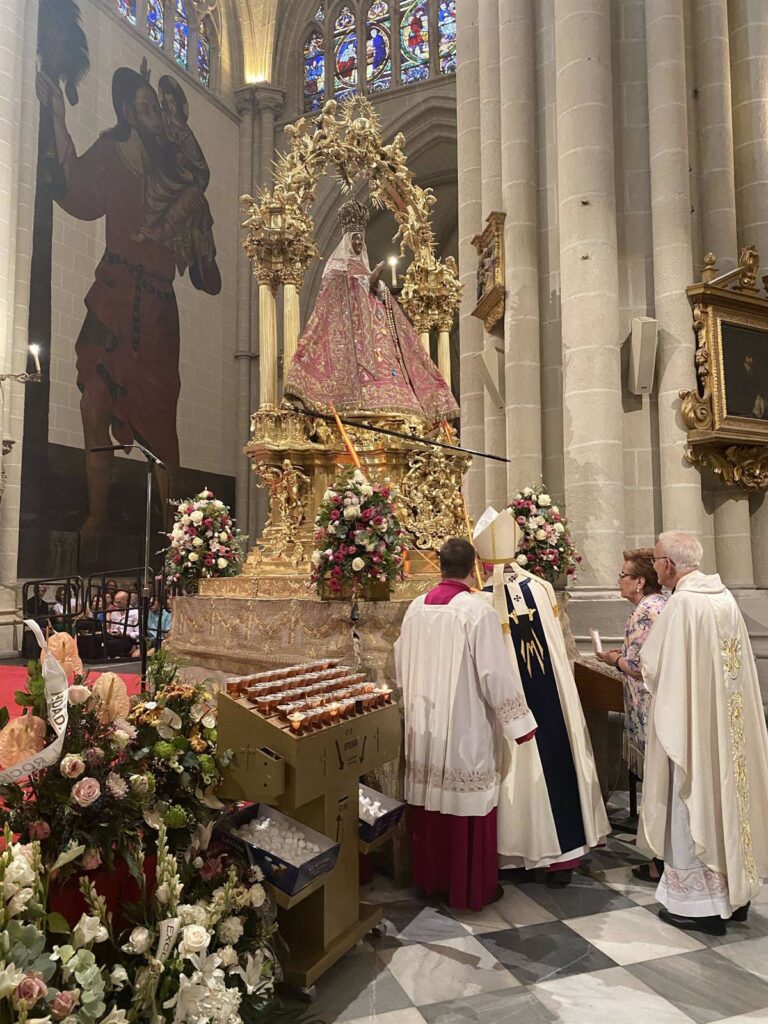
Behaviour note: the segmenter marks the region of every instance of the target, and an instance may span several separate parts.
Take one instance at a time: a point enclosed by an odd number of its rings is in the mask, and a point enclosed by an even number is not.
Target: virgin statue
[[[369,415],[416,416],[428,426],[459,417],[459,408],[441,374],[389,290],[380,279],[383,263],[370,270],[365,240],[368,211],[364,204],[352,199],[338,210],[343,236],[325,267],[317,300],[284,381],[284,397],[290,401],[297,401],[310,411],[326,412],[331,402],[339,413],[362,416]]]

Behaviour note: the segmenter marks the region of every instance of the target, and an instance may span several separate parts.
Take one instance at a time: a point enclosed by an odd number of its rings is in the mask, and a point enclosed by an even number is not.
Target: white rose
[[[204,925],[207,916],[205,908],[197,905],[180,904],[177,911],[182,926],[186,926],[191,924]]]
[[[223,569],[227,567],[228,563],[227,559],[223,557],[219,557],[217,560],[217,564],[218,568]]]
[[[364,567],[365,563],[363,559],[359,557],[356,557],[351,564],[353,571],[357,572],[361,571]]]
[[[33,885],[35,881],[35,873],[26,859],[22,856],[16,856],[7,867],[4,874],[4,879],[5,885],[13,887],[9,895],[13,893],[18,888],[28,887]]]
[[[130,741],[130,735],[121,729],[116,729],[112,737],[114,743],[118,750],[122,750],[125,749]]]
[[[323,502],[327,502],[331,500],[335,497],[335,491],[328,489],[325,490],[323,497]]]
[[[362,472],[356,469],[353,474],[352,478],[354,482],[360,484],[365,483],[366,479]]]
[[[547,494],[542,493],[537,497],[537,502],[540,507],[546,507],[551,505],[551,497]]]
[[[190,516],[187,514],[183,514],[180,520],[180,523],[185,526],[190,524],[191,520],[190,521]]]
[[[196,552],[191,552],[188,556],[188,561],[193,562],[195,562],[199,560],[199,556]]]
[[[197,548],[202,547],[204,542],[201,537],[195,537],[192,542],[193,546]]]
[[[198,509],[192,512],[190,517],[191,523],[195,525],[199,525],[202,521],[204,517],[203,512]]]
[[[532,495],[533,491],[530,487],[525,487],[522,493],[524,497],[528,497]]]
[[[78,923],[73,930],[73,935],[72,944],[77,948],[93,943],[105,942],[108,937],[107,929],[103,925],[98,917],[89,915],[83,913]]]
[[[112,970],[110,974],[110,980],[113,986],[120,989],[129,981],[127,972],[123,966],[118,964]]]
[[[79,685],[73,685],[68,688],[68,699],[70,704],[77,705],[83,704],[90,697],[91,691],[87,686]]]
[[[317,550],[313,550],[311,557],[311,561],[314,566],[319,566],[322,558],[321,552]]]
[[[538,529],[535,534],[536,539],[541,541],[546,540],[547,536],[545,529]]]
[[[556,522],[553,526],[554,531],[559,534],[564,533],[565,529],[564,525],[560,522]]]
[[[363,484],[360,488],[361,495],[365,497],[370,497],[373,493],[373,488],[368,484]]]
[[[358,505],[352,504],[344,508],[344,519],[351,520],[358,517],[360,513],[360,509]]]
[[[335,534],[335,527],[333,523],[332,523],[328,525],[327,530],[327,534],[331,535]]]
[[[226,967],[233,966],[238,962],[238,954],[234,948],[230,945],[226,945],[216,951],[216,954],[220,959],[222,966]]]
[[[250,901],[252,906],[258,909],[264,904],[266,897],[266,893],[262,885],[257,883],[250,888]]]
[[[516,558],[516,562],[521,566],[527,565],[528,561],[527,556],[523,554],[519,554]]]
[[[234,946],[241,939],[243,932],[243,925],[239,918],[235,916],[231,916],[220,923],[218,929],[218,934],[220,941],[226,944]]]
[[[139,926],[134,928],[131,932],[129,939],[129,945],[131,950],[139,954],[147,951],[150,945],[151,937],[149,930],[147,928]]]
[[[208,948],[211,937],[207,929],[201,925],[197,924],[191,924],[183,928],[181,941],[178,948],[179,953],[183,956],[191,956],[199,953]]]
[[[228,537],[228,534],[224,531],[223,531],[219,533],[219,537],[218,539],[223,542],[227,541]]]

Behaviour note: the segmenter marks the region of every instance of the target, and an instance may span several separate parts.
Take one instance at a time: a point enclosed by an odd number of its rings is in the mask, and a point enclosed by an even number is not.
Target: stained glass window
[[[325,98],[325,61],[323,37],[319,31],[313,29],[304,47],[304,111],[309,112],[319,110],[323,105]]]
[[[210,56],[211,52],[210,39],[208,33],[207,22],[204,20],[200,22],[198,32],[198,53],[197,57],[198,75],[200,82],[206,86],[210,86]]]
[[[136,0],[117,0],[117,6],[118,12],[132,23],[136,24]]]
[[[164,18],[162,0],[147,0],[147,30],[149,38],[154,44],[161,48],[164,46]]]
[[[366,75],[369,91],[380,91],[388,89],[391,84],[392,70],[389,4],[384,0],[374,0],[368,11],[366,34]]]
[[[427,79],[429,75],[429,47],[428,4],[422,0],[401,0],[400,39],[401,67],[401,80],[404,84]]]
[[[339,13],[334,24],[334,34],[333,38],[335,67],[334,86],[335,99],[344,100],[356,94],[358,81],[357,44],[357,36],[354,16],[349,6],[344,6]]]
[[[184,0],[175,0],[175,14],[173,44],[175,61],[184,68],[188,68],[188,49],[189,23]]]
[[[439,0],[438,15],[439,57],[440,72],[444,74],[456,73],[456,0]]]
[[[316,12],[314,18],[315,22],[321,23],[324,21],[325,15],[325,4],[321,3]]]

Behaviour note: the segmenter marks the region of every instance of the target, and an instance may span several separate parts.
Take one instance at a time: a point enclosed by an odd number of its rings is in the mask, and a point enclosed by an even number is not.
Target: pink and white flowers
[[[581,559],[572,541],[567,519],[557,506],[552,504],[552,499],[542,484],[535,487],[526,487],[516,494],[510,505],[521,531],[521,540],[515,561],[522,567],[553,584],[561,575],[574,576]]]
[[[172,531],[168,535],[169,545],[166,551],[166,572],[169,582],[235,575],[241,571],[243,556],[242,545],[244,539],[231,516],[229,508],[205,489],[191,499],[185,499],[179,502]]]
[[[392,505],[390,487],[369,483],[361,470],[346,471],[333,487],[326,490],[316,516],[314,540],[317,546],[311,557],[312,567],[311,582],[322,595],[326,584],[334,595],[340,593],[347,581],[355,598],[368,580],[390,582],[402,577],[405,548],[403,534]]]

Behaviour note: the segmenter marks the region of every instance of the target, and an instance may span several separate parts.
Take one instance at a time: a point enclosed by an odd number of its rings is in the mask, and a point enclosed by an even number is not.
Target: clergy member
[[[640,654],[644,682],[653,695],[648,734],[638,846],[665,860],[665,867],[656,892],[664,921],[681,928],[722,936],[728,919],[745,921],[748,908],[768,870],[768,738],[753,653],[745,623],[734,598],[717,575],[705,575],[699,570],[703,547],[693,536],[676,531],[659,535],[653,558],[660,582],[674,592],[652,628]]]
[[[439,552],[442,583],[412,602],[404,617],[401,634],[395,646],[397,681],[403,692],[405,724],[405,790],[412,823],[413,883],[430,893],[446,893],[450,906],[477,911],[498,896],[497,815],[502,739],[522,739],[532,734],[537,726],[528,707],[516,672],[511,667],[495,612],[477,595],[471,593],[476,552],[468,541],[456,538],[448,540]]]
[[[538,726],[534,742],[523,746],[505,744],[498,812],[498,850],[502,868],[546,869],[549,887],[561,887],[571,882],[572,872],[589,849],[605,842],[610,829],[599,785],[591,743],[559,621],[559,609],[552,585],[520,568],[515,562],[520,530],[509,508],[498,513],[490,507],[476,526],[474,543],[481,560],[494,566],[493,582],[487,587],[504,630],[509,655]]]

